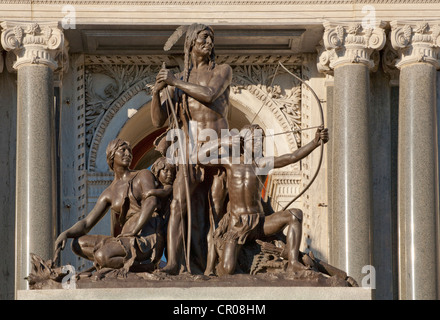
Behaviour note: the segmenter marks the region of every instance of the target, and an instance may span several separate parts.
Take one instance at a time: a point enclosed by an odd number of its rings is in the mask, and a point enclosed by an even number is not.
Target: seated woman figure
[[[172,185],[175,174],[174,167],[166,162],[166,158],[159,158],[153,165],[151,170],[133,170],[129,169],[132,159],[132,151],[130,146],[127,142],[120,139],[115,139],[109,143],[106,151],[108,165],[114,173],[114,180],[103,192],[98,199],[94,207],[87,216],[59,235],[55,243],[55,260],[64,247],[68,238],[73,238],[72,249],[74,253],[93,262],[97,270],[120,269],[121,274],[126,275],[129,269],[133,264],[148,261],[156,266],[160,260],[165,246],[166,214],[172,192]],[[110,208],[112,215],[112,236],[102,235],[88,235],[91,229],[102,219]],[[119,228],[121,232],[117,234],[113,231]]]

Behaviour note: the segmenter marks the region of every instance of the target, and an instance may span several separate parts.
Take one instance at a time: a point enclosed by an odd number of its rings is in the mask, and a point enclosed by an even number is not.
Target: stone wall
[[[15,171],[16,168],[15,163],[16,156],[15,152],[16,130],[16,107],[17,101],[16,78],[16,74],[11,74],[5,69],[0,75],[0,90],[1,94],[0,105],[0,152],[2,155],[0,158],[0,166],[2,169],[0,172],[0,202],[0,245],[1,256],[0,263],[0,299],[14,299],[14,282],[15,248],[14,244],[15,240]]]

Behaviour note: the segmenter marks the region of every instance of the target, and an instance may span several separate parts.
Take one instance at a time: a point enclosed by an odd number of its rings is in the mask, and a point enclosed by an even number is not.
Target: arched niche
[[[153,140],[166,129],[153,127],[151,116],[151,96],[144,90],[146,81],[140,81],[121,95],[118,99],[114,101],[100,122],[93,137],[89,153],[88,166],[89,172],[109,172],[106,160],[106,148],[109,142],[117,137],[128,141],[133,148],[134,154],[133,166],[137,169],[149,167],[159,155],[152,147]],[[282,112],[257,97],[248,90],[241,90],[237,92],[231,91],[228,118],[230,129],[241,130],[244,125],[252,123],[259,124],[266,132],[266,136],[270,132],[277,136],[273,137],[274,149],[274,155],[278,155],[291,152],[297,148],[293,135],[285,132],[289,131],[290,127]]]
[[[275,136],[273,137],[274,147],[274,155],[279,155],[291,152],[297,148],[295,142],[294,138],[288,139],[288,134],[283,134],[281,133],[288,131],[284,129],[289,125],[280,120],[267,105],[262,106],[264,103],[248,91],[243,90],[239,93],[231,93],[231,105],[228,116],[229,125],[232,130],[234,128],[240,130],[246,124],[254,123],[261,126],[268,136],[269,136],[270,129]]]

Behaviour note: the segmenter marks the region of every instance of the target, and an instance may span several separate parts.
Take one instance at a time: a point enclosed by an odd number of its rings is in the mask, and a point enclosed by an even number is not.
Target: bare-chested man
[[[169,70],[163,69],[158,73],[153,91],[151,114],[154,126],[160,127],[164,124],[170,113],[166,109],[166,103],[161,104],[159,92],[164,89],[169,91],[169,95],[173,100],[173,104],[178,103],[178,116],[182,127],[188,139],[189,121],[195,121],[199,132],[204,129],[213,129],[220,137],[222,129],[228,129],[228,122],[226,118],[229,104],[229,88],[232,78],[232,68],[228,65],[215,65],[214,34],[210,27],[199,24],[193,24],[186,30],[184,71],[176,76]],[[179,259],[182,255],[183,234],[181,226],[187,215],[184,176],[181,164],[173,187],[173,199],[167,235],[167,266],[161,270],[171,274],[178,274],[180,266]],[[209,192],[210,210],[211,236],[207,235],[208,241],[208,248],[213,248],[212,239],[213,224],[219,220],[226,194],[224,170],[220,168],[212,172],[205,172],[203,180],[210,181]],[[195,165],[188,165],[191,194],[202,181],[199,166]],[[211,274],[213,270],[212,260],[208,256],[205,274]],[[208,250],[209,256],[213,250]]]
[[[260,239],[278,233],[288,226],[286,242],[288,261],[287,271],[295,271],[306,268],[298,260],[302,229],[302,211],[298,209],[290,209],[265,216],[261,202],[262,185],[257,176],[257,170],[267,166],[271,168],[280,168],[299,161],[308,155],[323,142],[328,142],[328,130],[321,127],[316,132],[315,139],[292,153],[274,157],[263,157],[254,153],[255,150],[262,150],[264,133],[259,136],[254,134],[256,130],[263,130],[257,125],[250,125],[242,128],[242,144],[238,160],[230,156],[222,157],[219,165],[223,166],[227,173],[227,185],[229,193],[229,209],[216,232],[216,238],[223,242],[223,248],[218,271],[219,275],[234,273],[239,252],[243,244],[248,240]],[[204,162],[203,158],[208,153],[215,152],[219,147],[232,149],[233,143],[225,139],[210,143],[213,147],[206,145],[205,152],[199,153],[199,161]],[[253,148],[249,150],[243,146],[248,140],[253,140]],[[226,152],[227,156],[234,152]]]

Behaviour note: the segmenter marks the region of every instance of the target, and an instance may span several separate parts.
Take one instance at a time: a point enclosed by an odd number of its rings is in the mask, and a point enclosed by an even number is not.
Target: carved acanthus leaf
[[[396,67],[401,68],[402,66],[417,62],[423,62],[430,63],[437,68],[440,68],[440,36],[440,27],[439,23],[429,23],[425,22],[414,25],[411,25],[407,23],[400,23],[397,21],[392,21],[390,24],[392,28],[391,33],[391,43],[394,49],[398,51],[399,58],[396,62]]]
[[[87,68],[85,73],[86,93],[86,110],[85,114],[86,120],[86,142],[88,147],[90,146],[93,136],[98,125],[111,105],[120,95],[139,82],[147,78],[153,83],[159,67],[157,66],[129,65],[107,65],[94,65]]]
[[[363,64],[374,70],[377,66],[376,59],[374,59],[373,52],[380,50],[384,47],[386,39],[384,29],[384,25],[382,22],[377,26],[364,27],[358,23],[351,24],[347,26],[325,22],[325,29],[321,46],[318,50],[319,55],[318,62],[318,71],[330,73],[338,65],[348,63],[358,63]]]
[[[62,31],[57,22],[51,23],[31,23],[9,22],[3,22],[1,25],[3,30],[1,36],[1,41],[3,48],[7,51],[11,51],[15,53],[17,59],[13,66],[16,69],[25,64],[45,64],[54,70],[59,67],[55,58],[57,54],[65,48],[64,41],[64,36]]]

